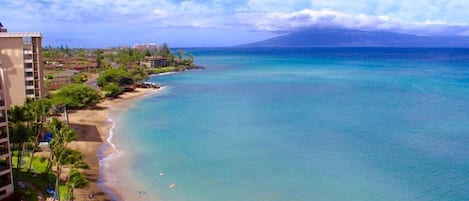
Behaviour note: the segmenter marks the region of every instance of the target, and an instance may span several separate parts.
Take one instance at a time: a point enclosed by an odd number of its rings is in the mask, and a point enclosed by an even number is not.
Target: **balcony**
[[[5,101],[1,99],[0,100],[0,107],[5,106]],[[2,93],[1,89],[0,92],[1,93]]]
[[[33,59],[24,59],[24,63],[33,63]]]
[[[25,72],[34,72],[34,69],[32,68],[25,68]]]
[[[3,145],[0,147],[0,157],[2,155],[9,154],[9,150],[7,146]],[[7,143],[2,143],[5,144]]]
[[[5,125],[4,127],[0,127],[0,139],[8,138],[8,135],[7,128]]]
[[[31,50],[26,50],[26,48],[23,52],[23,54],[29,54],[29,55],[33,54],[33,51]]]
[[[35,86],[33,85],[26,85],[26,89],[30,89],[33,90],[35,89]]]
[[[12,180],[11,182],[11,178],[10,174],[7,174],[0,176],[0,188],[11,184]]]
[[[9,161],[10,159],[8,158],[4,158],[6,159],[0,159],[0,172],[2,172],[2,171],[10,169],[10,165]]]
[[[35,94],[27,94],[26,97],[29,98],[35,98]]]
[[[25,77],[25,80],[28,81],[34,81],[34,77],[30,76],[32,77]]]

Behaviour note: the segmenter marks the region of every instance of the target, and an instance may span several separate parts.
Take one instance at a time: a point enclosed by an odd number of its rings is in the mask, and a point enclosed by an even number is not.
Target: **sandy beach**
[[[99,188],[97,182],[99,178],[100,165],[99,164],[98,150],[108,137],[110,126],[108,121],[109,109],[112,108],[125,108],[133,102],[157,90],[158,89],[146,88],[139,88],[132,92],[128,92],[112,100],[106,100],[98,104],[94,108],[81,110],[71,111],[69,113],[69,122],[71,127],[77,132],[79,139],[69,145],[73,148],[79,150],[85,155],[85,161],[90,167],[90,169],[84,171],[90,182],[89,186],[85,188],[75,190],[76,200],[79,201],[87,201],[89,195],[93,194],[93,200],[102,201],[111,200],[108,195]],[[105,155],[111,154],[112,150],[104,150],[101,148],[100,152]]]

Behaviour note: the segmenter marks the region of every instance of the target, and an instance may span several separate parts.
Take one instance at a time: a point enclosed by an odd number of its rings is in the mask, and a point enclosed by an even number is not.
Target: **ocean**
[[[196,48],[187,50],[195,56],[197,64],[203,65],[207,69],[152,77],[149,81],[165,85],[165,88],[134,103],[125,110],[113,113],[111,117],[115,125],[111,141],[118,151],[112,160],[124,160],[113,173],[114,180],[129,187],[124,193],[138,195],[140,200],[157,201],[359,201],[446,201],[469,201],[469,49],[357,48]]]

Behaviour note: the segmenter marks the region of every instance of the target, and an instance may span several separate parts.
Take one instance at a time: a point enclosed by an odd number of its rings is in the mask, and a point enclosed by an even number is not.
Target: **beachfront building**
[[[170,66],[170,62],[168,61],[166,57],[158,56],[157,57],[153,57],[149,59],[150,67],[153,68],[167,67]]]
[[[1,68],[4,72],[7,79],[4,80],[5,84],[2,88],[10,95],[5,97],[7,107],[11,105],[23,105],[27,98],[38,99],[45,95],[45,90],[43,76],[42,49],[42,37],[41,33],[35,32],[7,32],[7,29],[1,26],[0,31],[0,58],[2,62]]]
[[[12,172],[10,153],[10,149],[8,129],[7,106],[5,100],[7,92],[4,87],[6,78],[5,80],[4,74],[2,69],[0,68],[0,201],[12,194],[14,190]],[[2,60],[0,60],[0,67],[2,66]]]

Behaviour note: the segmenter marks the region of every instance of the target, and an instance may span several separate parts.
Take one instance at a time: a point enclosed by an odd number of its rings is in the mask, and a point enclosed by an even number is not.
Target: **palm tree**
[[[26,124],[22,123],[17,123],[13,126],[9,127],[11,138],[10,138],[12,143],[16,143],[18,145],[17,166],[16,178],[18,179],[19,173],[21,171],[22,159],[24,149],[24,145],[28,140],[30,131],[30,127]]]
[[[50,143],[51,153],[51,163],[55,164],[57,173],[56,175],[55,194],[56,196],[60,195],[59,192],[59,186],[60,182],[61,170],[64,165],[75,165],[81,163],[83,160],[83,154],[78,151],[68,148],[68,143],[72,141],[77,139],[77,135],[68,125],[63,122],[59,121],[57,118],[53,118],[46,126],[47,130],[52,133],[53,137]],[[57,198],[60,201],[60,197]]]
[[[193,54],[190,54],[189,57],[189,65],[192,66],[194,65],[194,58]]]
[[[54,142],[55,143],[58,143],[57,140],[61,140],[56,137],[60,131],[61,130],[67,126],[64,122],[60,121],[59,119],[54,117],[54,118],[45,125],[46,130],[53,134],[53,141],[52,139],[49,145],[51,148],[51,150],[52,150]],[[50,153],[50,155],[47,166],[46,167],[46,175],[45,173],[46,179],[49,174],[52,168],[52,164],[54,160],[55,156],[53,151],[52,151]]]
[[[32,123],[33,135],[35,135],[31,138],[33,147],[32,145],[33,151],[32,149],[30,157],[31,159],[28,168],[28,172],[30,172],[31,171],[32,163],[36,149],[39,144],[39,140],[43,131],[44,127],[44,123],[48,114],[48,113],[52,106],[51,105],[49,101],[45,99],[36,100],[28,99],[25,104],[25,106],[31,115]]]
[[[65,161],[66,163],[70,165],[71,170],[68,176],[67,183],[65,184],[68,189],[68,195],[69,199],[73,199],[74,197],[74,189],[76,188],[80,188],[84,187],[88,185],[88,180],[82,172],[78,171],[78,167],[80,169],[88,169],[89,167],[83,160],[83,154],[78,151],[73,151],[72,149],[72,151],[68,156]]]
[[[88,181],[83,173],[77,170],[73,170],[69,173],[67,181],[66,186],[68,189],[68,194],[69,200],[73,200],[74,198],[74,189],[78,188],[82,188],[88,186],[89,182]]]
[[[29,117],[30,115],[26,112],[25,108],[21,106],[13,105],[8,112],[8,119],[9,123],[11,123],[15,124],[19,122],[25,122],[29,120],[30,119]]]
[[[30,115],[23,106],[12,106],[8,112],[9,128],[9,132],[11,136],[10,138],[12,143],[17,144],[17,148],[18,153],[17,158],[17,168],[16,177],[18,180],[19,173],[21,170],[22,161],[22,157],[24,149],[24,145],[29,139],[31,135],[31,129],[29,119],[30,121]]]

